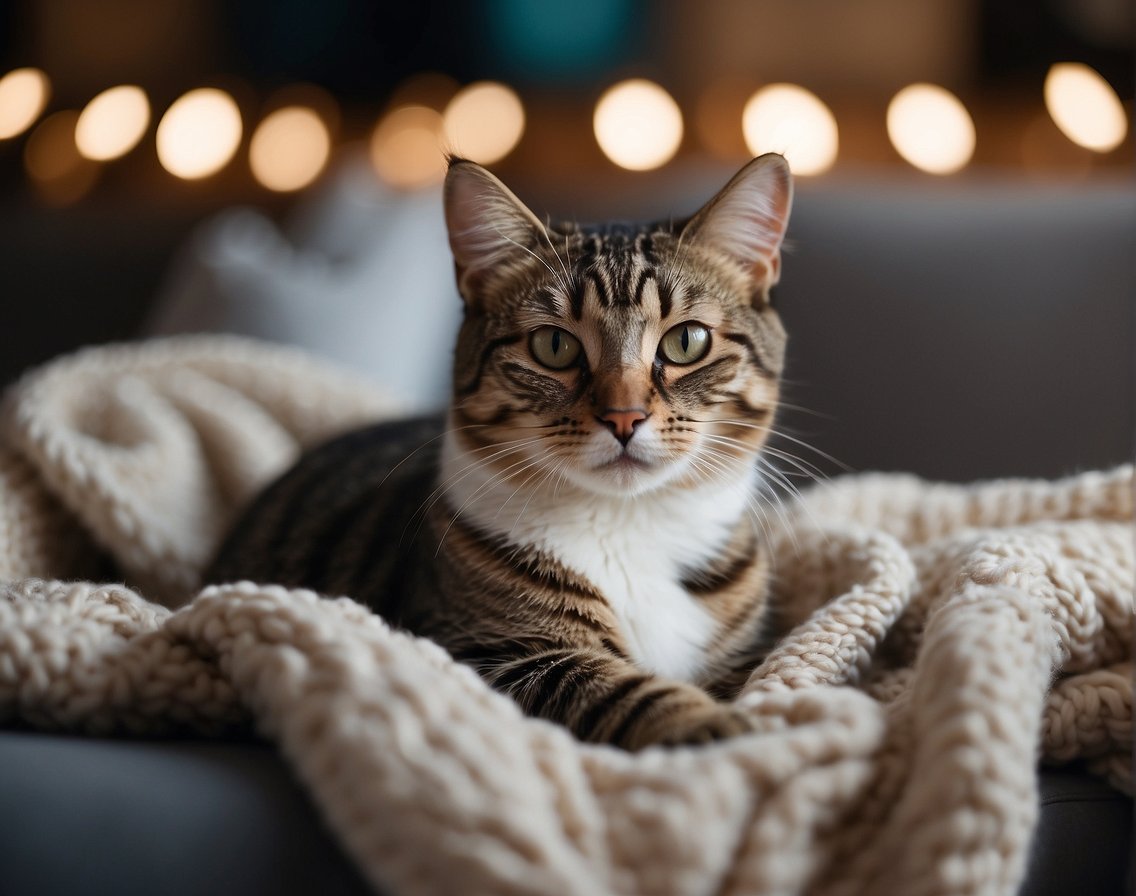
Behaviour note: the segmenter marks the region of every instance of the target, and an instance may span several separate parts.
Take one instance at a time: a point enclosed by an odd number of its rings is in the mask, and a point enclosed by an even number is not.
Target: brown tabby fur
[[[705,741],[747,731],[747,717],[715,699],[736,687],[758,654],[764,630],[767,560],[762,549],[754,469],[777,407],[785,334],[769,301],[791,198],[788,170],[780,156],[753,160],[688,223],[592,228],[545,226],[492,175],[469,161],[452,160],[446,186],[447,221],[466,313],[454,356],[454,397],[447,421],[406,421],[352,433],[310,453],[254,502],[224,544],[209,575],[211,582],[246,578],[354,596],[395,624],[435,640],[517,700],[528,713],[564,724],[582,739],[630,747]],[[705,358],[672,364],[658,347],[665,333],[690,321],[706,327],[710,346]],[[553,326],[580,342],[580,358],[562,370],[536,360],[531,333]],[[639,553],[613,559],[621,596],[598,585],[589,557],[626,543]],[[710,627],[694,648],[682,642],[684,622],[650,617],[654,597]],[[748,492],[717,535],[711,505],[740,488]],[[708,544],[693,562],[673,560],[684,526]],[[675,658],[648,637],[656,630],[682,648],[685,658]],[[637,592],[637,581],[654,582],[673,566],[675,575]]]

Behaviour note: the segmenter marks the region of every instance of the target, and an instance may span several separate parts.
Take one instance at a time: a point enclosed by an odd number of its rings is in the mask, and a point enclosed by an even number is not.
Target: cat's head
[[[445,211],[458,282],[467,310],[456,348],[451,426],[460,446],[504,476],[533,483],[567,481],[600,494],[636,494],[671,483],[695,484],[750,468],[769,432],[778,398],[786,335],[770,302],[770,288],[777,282],[792,193],[790,172],[782,156],[767,154],[749,162],[696,215],[680,223],[586,228],[543,224],[503,183],[476,163],[453,159],[445,183]]]

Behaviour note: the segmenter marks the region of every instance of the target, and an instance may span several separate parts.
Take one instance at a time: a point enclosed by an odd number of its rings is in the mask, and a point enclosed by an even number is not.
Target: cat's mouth
[[[613,458],[593,468],[590,476],[599,490],[605,492],[613,490],[619,493],[634,494],[653,488],[659,476],[659,464],[635,457],[625,450]]]
[[[610,492],[613,488],[620,493],[634,494],[653,489],[672,477],[674,464],[652,452],[632,444],[609,456],[599,460],[589,468],[586,477],[593,488],[602,492]]]
[[[652,469],[657,465],[646,459],[634,456],[625,448],[617,455],[611,459],[599,465],[598,469],[605,470],[638,469],[647,470]]]

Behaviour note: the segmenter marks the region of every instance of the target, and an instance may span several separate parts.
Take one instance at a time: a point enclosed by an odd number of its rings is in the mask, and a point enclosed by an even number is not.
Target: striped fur
[[[447,417],[386,424],[346,435],[310,453],[258,498],[223,544],[208,579],[250,579],[352,595],[397,625],[436,640],[537,716],[565,724],[581,738],[635,748],[651,744],[700,742],[746,731],[747,718],[716,699],[737,685],[762,644],[767,563],[762,544],[759,457],[776,409],[785,335],[769,301],[792,196],[787,168],[779,156],[753,160],[699,213],[682,225],[545,226],[487,171],[466,161],[452,161],[446,188],[447,221],[466,315],[454,356],[454,396]]]

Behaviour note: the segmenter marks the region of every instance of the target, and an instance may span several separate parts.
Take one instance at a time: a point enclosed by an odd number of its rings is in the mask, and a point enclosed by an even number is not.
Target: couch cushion
[[[65,896],[106,894],[116,896],[194,896],[319,894],[354,896],[371,892],[322,825],[310,802],[274,749],[261,743],[117,740],[55,736],[26,732],[0,732],[0,892],[10,896]]]

